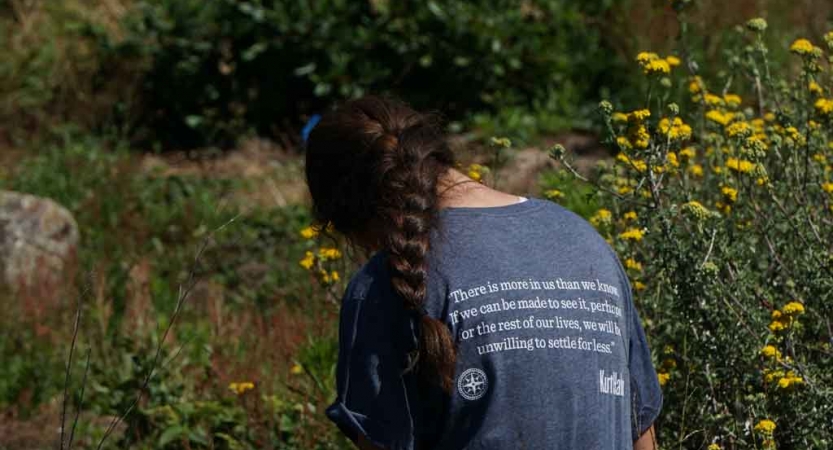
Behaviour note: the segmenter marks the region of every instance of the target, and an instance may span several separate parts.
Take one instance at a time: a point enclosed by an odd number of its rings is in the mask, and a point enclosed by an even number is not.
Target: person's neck
[[[519,197],[490,188],[468,177],[456,169],[450,169],[439,179],[438,190],[440,208],[457,207],[494,207],[510,205],[519,202]]]

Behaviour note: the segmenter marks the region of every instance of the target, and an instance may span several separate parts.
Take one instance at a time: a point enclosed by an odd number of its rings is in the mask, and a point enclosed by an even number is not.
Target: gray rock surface
[[[8,191],[0,191],[0,288],[15,293],[24,290],[49,295],[64,286],[74,269],[79,238],[78,226],[70,212],[54,201],[26,194]]]

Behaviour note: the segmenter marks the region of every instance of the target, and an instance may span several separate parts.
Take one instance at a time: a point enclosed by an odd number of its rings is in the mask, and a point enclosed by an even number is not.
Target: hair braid
[[[453,156],[441,132],[431,117],[419,114],[401,103],[374,97],[352,101],[332,115],[322,120],[310,136],[307,159],[307,177],[319,219],[327,220],[348,237],[361,235],[372,222],[381,235],[376,244],[387,250],[392,286],[404,303],[406,309],[420,315],[417,369],[425,379],[450,390],[454,373],[456,353],[452,337],[445,324],[427,314],[424,307],[427,289],[430,236],[437,222],[438,208],[437,186],[441,175],[453,166]],[[351,145],[358,147],[351,157],[335,150]],[[312,159],[311,151],[330,150],[324,154]],[[335,173],[332,167],[342,168],[342,173]],[[326,189],[323,184],[324,179],[329,182]],[[354,194],[348,200],[346,192]]]

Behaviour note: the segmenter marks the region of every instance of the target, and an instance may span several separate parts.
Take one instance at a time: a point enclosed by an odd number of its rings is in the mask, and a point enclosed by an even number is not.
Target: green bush
[[[453,117],[496,107],[546,105],[548,112],[568,120],[574,116],[581,98],[596,94],[601,85],[616,84],[612,75],[617,64],[600,40],[600,32],[587,18],[604,15],[616,1],[580,2],[553,0],[520,3],[512,1],[355,1],[333,0],[309,2],[217,0],[209,3],[191,0],[144,0],[136,2],[135,12],[126,16],[126,37],[117,40],[104,33],[98,33],[105,61],[131,58],[148,59],[150,66],[144,77],[138,113],[128,125],[134,135],[176,146],[226,145],[246,131],[275,136],[297,127],[297,118],[321,111],[334,101],[371,92],[394,92],[420,107],[439,108]]]
[[[635,112],[615,112],[609,101],[600,104],[617,158],[602,170],[599,183],[605,206],[589,219],[614,246],[626,265],[655,358],[666,401],[658,426],[663,445],[691,449],[813,448],[825,449],[833,447],[833,406],[830,317],[833,312],[833,259],[829,248],[833,235],[833,166],[833,102],[829,52],[833,52],[833,32],[826,36],[825,50],[804,39],[787,46],[794,55],[790,67],[771,66],[763,37],[767,22],[756,18],[736,40],[744,44],[725,49],[732,65],[723,78],[713,79],[685,73],[685,67],[696,67],[693,60],[679,61],[643,51],[636,59],[645,76],[645,100]]]

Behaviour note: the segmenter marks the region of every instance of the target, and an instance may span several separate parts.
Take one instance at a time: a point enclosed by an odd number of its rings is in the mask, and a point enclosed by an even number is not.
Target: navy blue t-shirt
[[[376,254],[351,280],[342,302],[336,400],[326,414],[353,440],[360,434],[385,450],[440,449],[564,449],[611,450],[632,449],[633,441],[654,422],[662,406],[662,395],[643,330],[633,304],[629,282],[614,251],[587,222],[555,203],[531,198],[524,202],[501,207],[443,209],[430,243],[428,292],[424,306],[430,315],[447,323],[458,349],[453,390],[450,394],[422,385],[417,373],[410,371],[408,354],[417,347],[417,318],[406,310],[392,288],[384,253]]]

